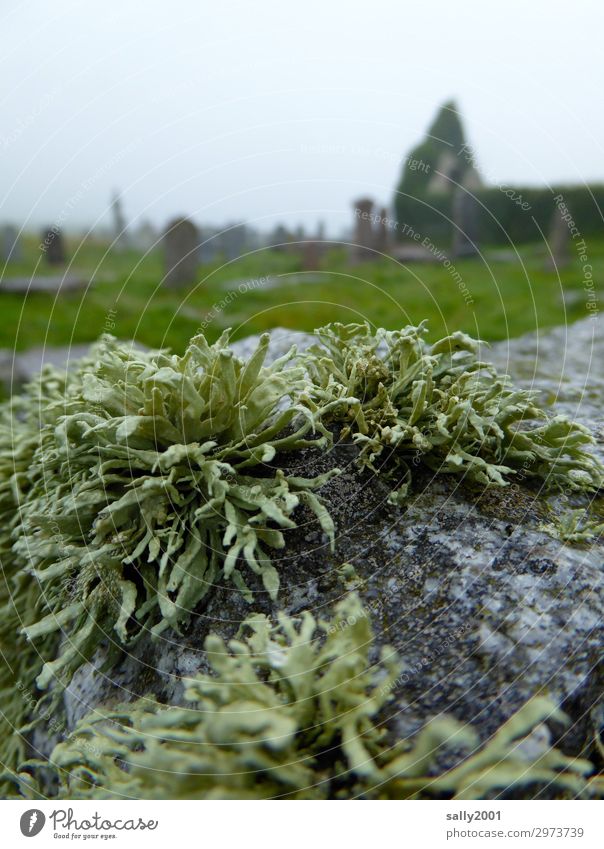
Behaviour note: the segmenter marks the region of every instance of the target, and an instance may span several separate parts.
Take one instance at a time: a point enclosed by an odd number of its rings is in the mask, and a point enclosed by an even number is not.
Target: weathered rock
[[[76,345],[65,347],[55,348],[50,346],[32,348],[24,352],[13,352],[7,349],[0,349],[0,383],[9,392],[16,391],[38,374],[45,365],[52,365],[61,369],[68,369],[88,352],[89,345]]]
[[[67,371],[78,367],[79,361],[90,351],[90,345],[83,345],[79,344],[59,347],[47,346],[34,347],[21,352],[8,349],[0,349],[0,390],[4,389],[8,395],[21,390],[24,385],[38,376],[43,368],[48,365]],[[143,347],[136,343],[135,348]]]
[[[446,712],[473,723],[484,738],[537,691],[548,694],[571,713],[576,722],[562,743],[571,752],[583,748],[590,723],[596,719],[604,681],[601,659],[604,642],[604,546],[601,541],[582,547],[564,545],[538,529],[546,517],[581,502],[562,495],[545,497],[537,487],[523,483],[503,489],[473,490],[458,479],[415,470],[412,496],[404,509],[386,504],[393,483],[358,471],[354,463],[356,448],[338,442],[329,454],[310,450],[279,460],[292,473],[312,475],[336,464],[343,472],[321,490],[338,528],[334,554],[312,515],[299,512],[299,529],[287,532],[287,544],[276,564],[282,578],[278,602],[273,604],[260,584],[254,585],[254,604],[248,605],[230,584],[216,589],[182,634],[166,633],[158,640],[143,639],[109,671],[101,671],[106,649],[100,648],[94,663],[81,668],[63,699],[70,729],[79,717],[107,701],[126,701],[149,692],[172,703],[183,700],[182,678],[208,668],[202,645],[209,630],[231,637],[251,610],[295,613],[304,609],[326,617],[335,601],[353,588],[358,591],[372,619],[379,643],[394,646],[403,661],[403,671],[385,719],[396,737],[410,735],[435,714]],[[489,356],[521,381],[544,390],[544,404],[557,400],[559,409],[590,425],[598,436],[603,407],[602,378],[589,372],[589,362],[601,362],[604,346],[597,322],[588,321],[554,330],[538,341],[533,336],[493,346]],[[272,356],[277,356],[293,342],[308,344],[308,335],[275,330]],[[43,751],[50,747],[40,731],[35,744]],[[249,354],[250,340],[238,343],[241,353]]]
[[[2,279],[1,291],[7,293],[14,293],[27,295],[37,292],[51,293],[57,295],[82,290],[91,284],[89,277],[81,274],[63,274],[59,275],[37,275],[14,277],[6,277]]]

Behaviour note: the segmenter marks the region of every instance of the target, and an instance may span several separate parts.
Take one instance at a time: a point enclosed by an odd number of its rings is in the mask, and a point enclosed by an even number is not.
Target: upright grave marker
[[[164,280],[166,286],[175,288],[188,285],[194,282],[196,278],[199,259],[199,233],[194,223],[186,218],[180,217],[171,221],[166,228],[163,237],[165,267]]]

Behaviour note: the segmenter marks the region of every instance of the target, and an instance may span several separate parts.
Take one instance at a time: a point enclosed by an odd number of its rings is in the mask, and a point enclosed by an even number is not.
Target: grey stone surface
[[[88,353],[90,345],[75,345],[63,347],[40,346],[26,351],[14,353],[6,349],[0,349],[0,382],[4,387],[6,391],[16,390],[39,373],[43,366],[47,364],[60,368],[69,367],[70,363],[75,363]]]
[[[0,283],[0,292],[30,294],[36,292],[42,292],[56,294],[81,290],[90,284],[88,277],[77,274],[65,274],[61,275],[51,275],[24,277],[4,277]]]
[[[492,362],[502,371],[509,373],[517,384],[529,389],[538,390],[544,407],[555,407],[555,411],[577,419],[588,426],[598,435],[604,421],[604,374],[601,365],[604,354],[604,338],[601,317],[597,315],[568,325],[560,326],[537,334],[531,333],[509,341],[497,343],[483,350],[483,358]]]
[[[160,640],[143,639],[107,673],[101,669],[106,650],[101,646],[95,661],[78,672],[64,698],[69,727],[91,708],[149,693],[177,703],[182,699],[182,678],[208,667],[202,644],[210,629],[230,637],[251,609],[273,613],[281,607],[291,614],[309,608],[317,616],[327,615],[335,602],[352,589],[358,590],[370,615],[380,644],[394,645],[404,665],[395,698],[383,717],[397,737],[413,733],[430,717],[445,711],[473,724],[484,738],[537,691],[548,694],[568,711],[575,723],[561,745],[574,753],[581,749],[590,735],[589,720],[596,716],[603,692],[604,598],[604,547],[601,541],[580,547],[563,545],[539,529],[549,511],[562,513],[570,503],[565,495],[544,498],[537,485],[484,490],[470,488],[457,479],[419,471],[414,475],[413,493],[404,509],[387,505],[390,484],[358,471],[354,463],[355,447],[337,443],[330,454],[309,450],[281,461],[291,473],[311,475],[337,464],[343,471],[321,491],[336,522],[337,542],[334,554],[313,517],[300,511],[297,530],[287,531],[287,545],[277,563],[282,581],[278,604],[271,603],[260,584],[253,584],[255,600],[250,607],[231,586],[218,587],[181,634],[164,634]],[[489,356],[527,386],[540,389],[544,401],[590,425],[599,438],[597,450],[603,452],[600,430],[603,406],[601,373],[589,363],[601,363],[604,347],[599,323],[587,320],[573,326],[492,346]],[[275,329],[272,356],[279,356],[293,341],[304,346],[309,336]],[[247,354],[253,347],[251,339],[236,343],[240,353]],[[340,566],[352,562],[356,574],[344,579]]]

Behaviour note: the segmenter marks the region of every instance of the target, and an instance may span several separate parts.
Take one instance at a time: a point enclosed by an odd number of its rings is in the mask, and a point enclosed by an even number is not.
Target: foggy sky
[[[59,221],[68,230],[105,222],[112,190],[122,190],[125,215],[133,222],[148,218],[158,225],[182,212],[202,223],[245,220],[264,230],[279,222],[312,226],[322,219],[333,233],[351,221],[351,201],[364,194],[390,204],[404,155],[420,140],[440,102],[455,97],[485,177],[506,185],[604,181],[602,93],[604,79],[601,43],[604,11],[599,0],[531,0],[501,2],[434,0],[357,0],[251,1],[135,0],[0,0],[0,205],[0,223],[10,221],[25,229]]]

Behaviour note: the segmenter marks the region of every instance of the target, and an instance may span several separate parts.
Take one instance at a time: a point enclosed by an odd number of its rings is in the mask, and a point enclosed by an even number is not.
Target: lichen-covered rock
[[[214,673],[210,675],[198,674],[187,680],[186,707],[167,705],[148,697],[90,713],[76,727],[73,735],[54,749],[51,760],[60,798],[321,799],[486,798],[515,789],[534,794],[543,787],[563,798],[602,795],[592,779],[593,765],[589,760],[566,756],[550,742],[545,720],[567,724],[567,717],[548,699],[536,696],[505,722],[487,742],[481,742],[475,729],[448,716],[432,719],[410,740],[389,741],[387,728],[377,720],[383,707],[389,703],[400,668],[396,651],[382,644],[376,662],[373,630],[356,593],[347,593],[328,621],[317,621],[308,611],[292,618],[281,612],[277,623],[255,613],[241,625],[239,637],[226,643],[214,635],[205,640],[205,649]],[[36,778],[21,774],[21,786],[35,792]],[[441,764],[461,757],[455,768],[441,772]]]
[[[588,495],[546,495],[538,482],[521,479],[504,488],[473,487],[459,479],[415,468],[410,496],[401,507],[388,503],[393,483],[357,467],[358,446],[337,441],[331,449],[307,448],[279,461],[288,474],[314,478],[337,465],[343,471],[319,490],[336,524],[335,552],[312,511],[302,506],[295,528],[284,530],[286,545],[279,555],[280,597],[273,601],[259,579],[251,578],[252,603],[228,586],[217,586],[178,635],[172,631],[142,639],[109,670],[102,669],[108,647],[100,645],[93,662],[78,669],[63,698],[69,728],[98,705],[123,702],[148,693],[173,704],[184,704],[183,678],[210,669],[202,646],[209,632],[230,639],[251,610],[274,615],[280,609],[291,615],[307,609],[325,618],[343,596],[354,589],[369,613],[378,645],[393,645],[404,665],[394,687],[395,698],[382,713],[394,737],[408,737],[434,716],[445,712],[473,725],[484,740],[533,695],[550,695],[575,721],[560,743],[570,753],[586,752],[602,719],[604,620],[604,543],[597,537],[579,546],[566,545],[542,530],[551,519],[589,503]],[[604,382],[592,366],[602,361],[604,346],[597,321],[589,320],[544,335],[493,345],[488,357],[526,386],[542,390],[543,401],[589,427],[599,441],[595,450],[603,457],[600,428],[604,402]],[[294,342],[305,348],[312,337],[274,330],[270,357],[278,357]],[[35,748],[47,756],[54,741],[42,726],[35,733]],[[235,345],[243,355],[256,344],[246,340]],[[553,724],[553,735],[563,731]],[[591,508],[600,511],[597,498]]]

